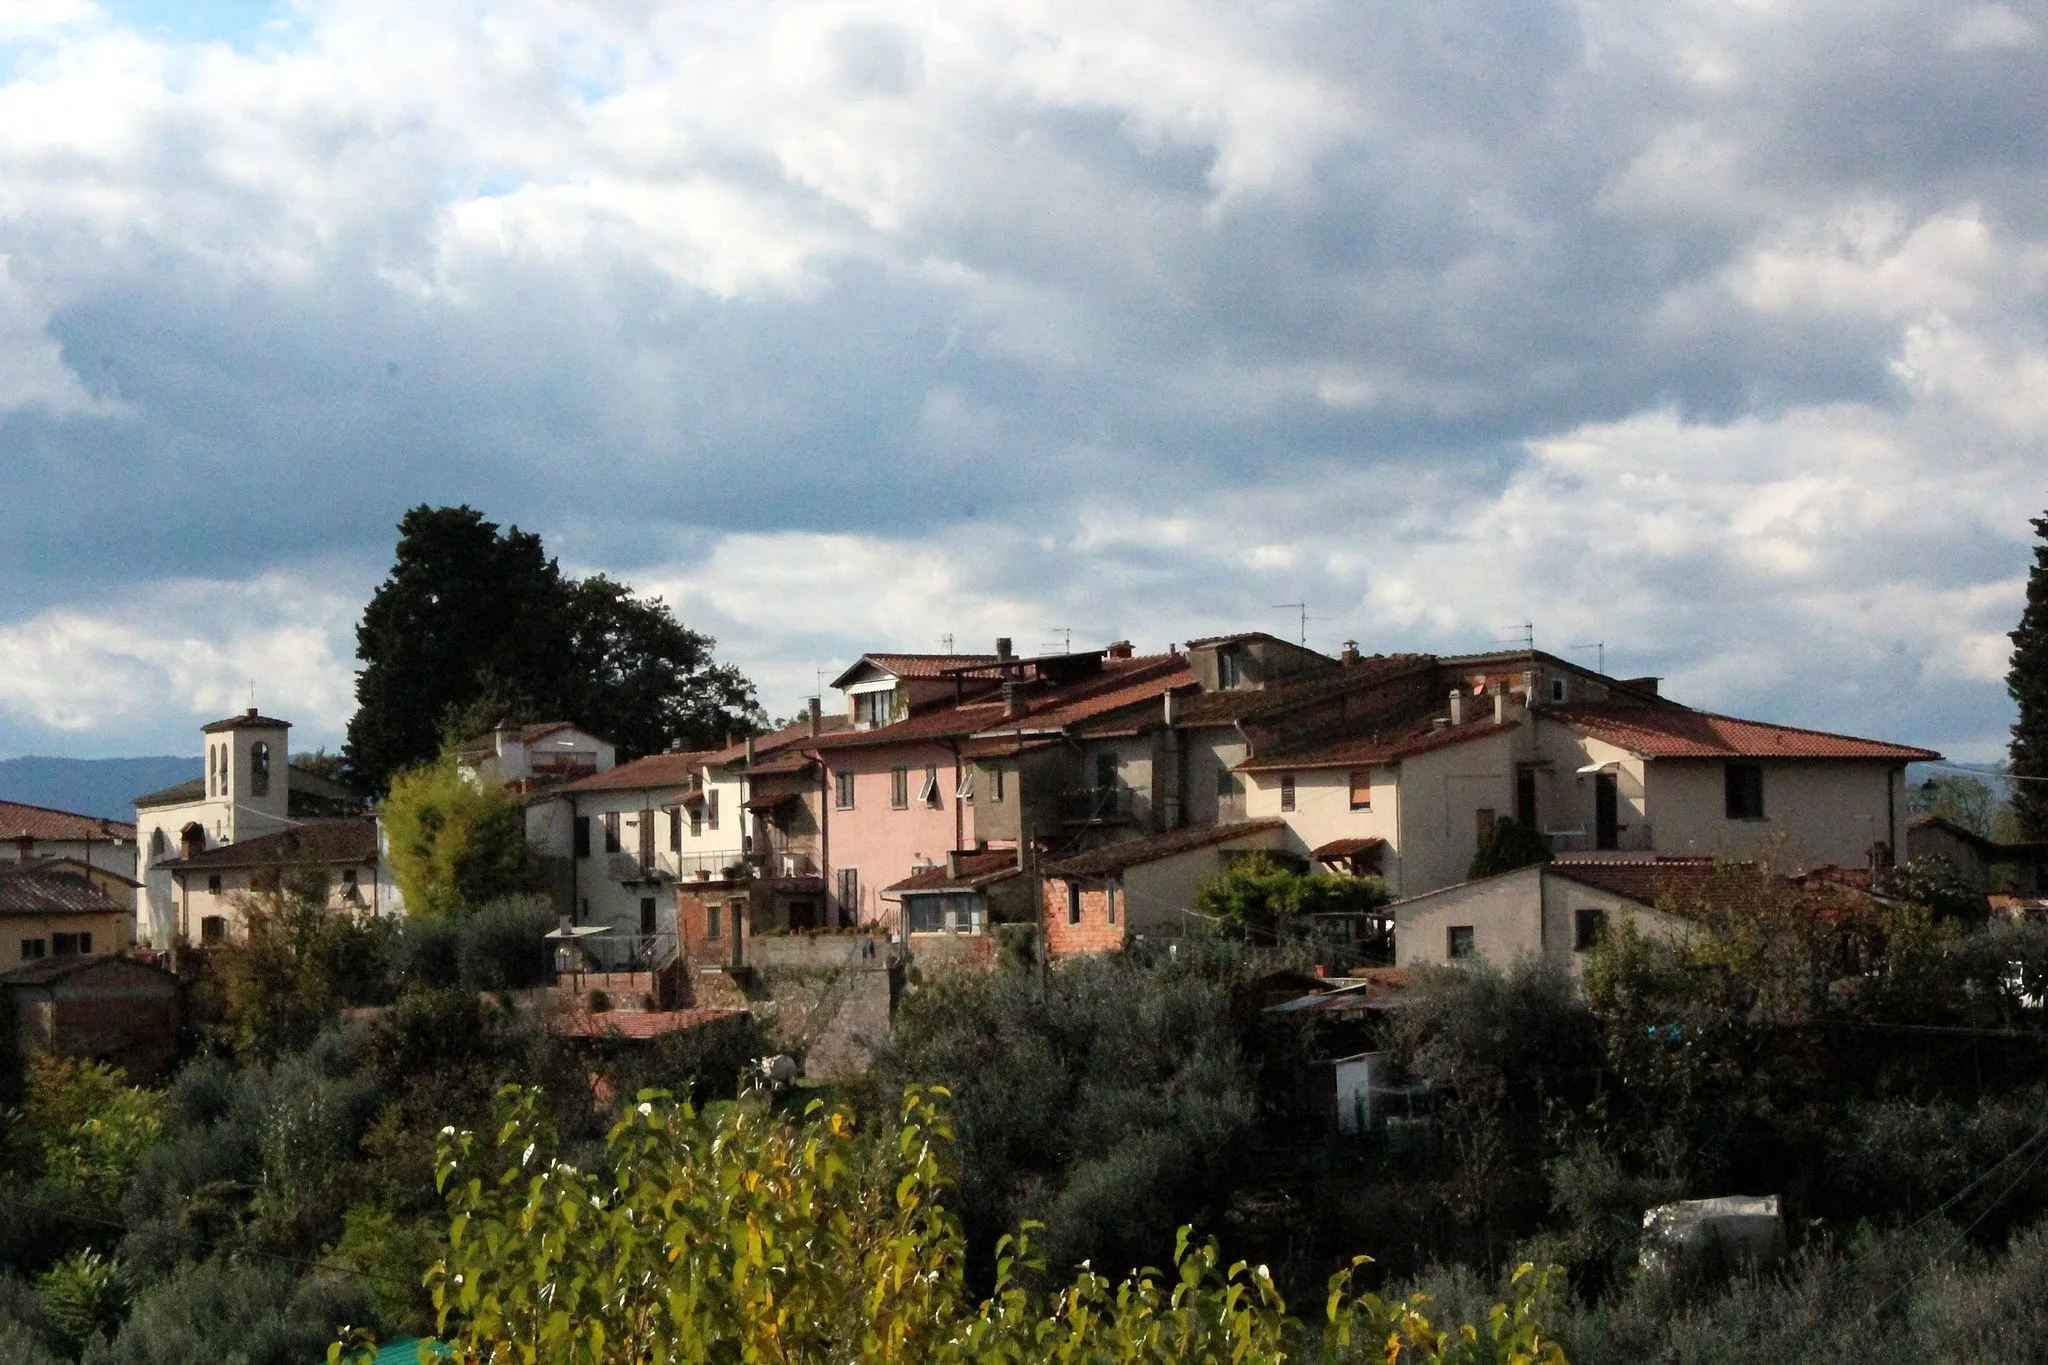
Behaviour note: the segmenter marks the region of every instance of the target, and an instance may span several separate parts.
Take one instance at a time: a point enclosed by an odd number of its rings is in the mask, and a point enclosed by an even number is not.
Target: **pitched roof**
[[[1027,693],[1025,714],[1016,718],[1004,717],[978,734],[976,738],[992,738],[1024,732],[1058,730],[1157,698],[1170,690],[1194,684],[1194,673],[1182,655],[1164,654],[1105,660],[1103,673],[1054,688],[1033,698]]]
[[[205,799],[207,794],[205,777],[201,776],[157,791],[136,797],[134,803],[138,809],[189,804]]]
[[[0,839],[14,838],[21,833],[38,840],[135,839],[135,825],[13,801],[0,801]]]
[[[901,679],[938,679],[960,669],[970,669],[998,663],[998,655],[984,655],[893,653],[865,653],[832,682],[833,687],[841,687],[863,667],[872,666]]]
[[[1655,905],[1659,894],[1698,890],[1723,866],[1706,857],[1672,856],[1640,860],[1556,860],[1544,865],[1547,872],[1591,888],[1630,899],[1646,907]]]
[[[1430,666],[1433,657],[1423,654],[1369,655],[1354,663],[1335,666],[1312,677],[1261,689],[1240,689],[1205,692],[1188,697],[1177,708],[1176,722],[1185,726],[1228,725],[1269,712],[1276,712],[1372,686]]]
[[[1236,765],[1236,771],[1253,772],[1352,767],[1391,763],[1432,751],[1510,732],[1518,722],[1484,721],[1440,728],[1415,728],[1392,739],[1354,738],[1307,744],[1252,757]]]
[[[1798,758],[1938,761],[1940,753],[1922,748],[1734,718],[1671,704],[1635,706],[1571,706],[1544,708],[1542,716],[1646,758]]]
[[[810,737],[808,719],[803,719],[769,732],[752,737],[757,771],[767,755],[783,753]],[[742,740],[704,754],[704,761],[712,766],[723,765],[743,761],[747,752],[747,742]],[[844,713],[820,715],[820,734],[835,733],[849,728],[851,723]]]
[[[174,872],[252,867],[286,866],[299,863],[322,864],[369,863],[376,859],[378,851],[377,820],[371,816],[308,820],[287,829],[203,851],[190,856],[158,863]]]
[[[43,986],[90,969],[106,969],[117,964],[114,970],[131,973],[139,971],[156,976],[168,990],[175,991],[177,978],[165,968],[137,958],[115,953],[55,955],[0,974],[0,982],[10,986]]]
[[[1264,631],[1250,631],[1189,640],[1184,643],[1189,648],[1198,648],[1253,641],[1261,641],[1278,644],[1307,653],[1317,653],[1296,642],[1285,640]]]
[[[1124,841],[1046,864],[1045,873],[1049,876],[1095,877],[1113,875],[1126,869],[1235,839],[1285,828],[1285,822],[1276,817],[1220,825],[1192,827],[1152,836]]]
[[[973,890],[1007,880],[1022,873],[1017,850],[1007,849],[966,853],[959,856],[960,876],[953,877],[944,863],[915,872],[909,877],[883,888],[883,893],[910,894]]]
[[[48,856],[32,859],[26,864],[16,863],[17,868],[23,866],[73,875],[103,878],[119,882],[133,889],[141,889],[144,883],[109,869],[95,865],[90,865],[80,859],[68,856]]]
[[[262,716],[252,708],[242,714],[202,725],[202,732],[210,734],[227,732],[242,728],[287,729],[292,728],[289,721]]]
[[[47,915],[125,913],[124,908],[103,894],[82,874],[59,870],[40,863],[0,865],[0,914]]]
[[[613,790],[662,789],[686,786],[712,751],[687,751],[657,754],[630,761],[594,775],[547,789],[545,795]]]
[[[526,724],[519,727],[522,743],[530,745],[536,741],[563,730],[583,728],[570,721],[558,720]],[[463,755],[495,753],[495,729],[472,737],[455,746],[452,752]]]

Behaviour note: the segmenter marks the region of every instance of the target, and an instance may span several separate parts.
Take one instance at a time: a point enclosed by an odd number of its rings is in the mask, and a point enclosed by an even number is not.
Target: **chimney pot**
[[[1453,726],[1464,724],[1464,697],[1462,689],[1451,689],[1449,696],[1449,723]]]

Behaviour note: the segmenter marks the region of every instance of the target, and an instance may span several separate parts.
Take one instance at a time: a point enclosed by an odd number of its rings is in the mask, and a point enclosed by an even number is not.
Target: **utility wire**
[[[1923,1265],[1869,1311],[1874,1318],[1940,1263],[1948,1259],[1989,1215],[2030,1176],[2048,1152],[2048,1146],[2044,1146],[2010,1184],[2000,1191],[1956,1238]],[[1976,1180],[1908,1227],[1901,1236],[1908,1236],[1988,1182],[1997,1172],[2027,1149],[2048,1136],[2048,1123],[2008,1153]]]

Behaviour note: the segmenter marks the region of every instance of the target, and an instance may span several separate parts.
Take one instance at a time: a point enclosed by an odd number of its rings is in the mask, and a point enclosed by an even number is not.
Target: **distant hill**
[[[202,776],[201,757],[161,757],[74,759],[33,756],[0,760],[0,800],[11,800],[88,815],[132,822],[135,797]]]

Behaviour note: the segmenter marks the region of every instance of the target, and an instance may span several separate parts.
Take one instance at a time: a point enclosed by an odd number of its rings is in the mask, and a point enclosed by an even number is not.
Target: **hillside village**
[[[1008,934],[1052,960],[1198,934],[1203,881],[1248,858],[1383,883],[1389,904],[1324,917],[1310,928],[1323,977],[1398,989],[1400,970],[1478,958],[1503,969],[1528,956],[1575,971],[1607,925],[1623,916],[1657,935],[1682,931],[1668,903],[1719,864],[1763,861],[1792,883],[1878,893],[1899,861],[1938,853],[1984,889],[1992,864],[2018,868],[2016,910],[2041,891],[2041,846],[2001,846],[1912,808],[1905,767],[1942,756],[1912,745],[1701,712],[1663,694],[1657,678],[1613,678],[1532,648],[1463,656],[1327,654],[1258,632],[1194,640],[1145,655],[1131,644],[1022,657],[1005,638],[989,654],[866,653],[793,723],[710,750],[657,753],[619,763],[613,742],[566,721],[498,725],[452,748],[464,780],[516,796],[555,928],[553,962],[562,981],[617,986],[615,1028],[685,1027],[725,1011],[772,1010],[776,968],[829,968],[869,974],[867,1008],[841,1007],[803,1040],[829,1072],[865,1054],[911,968],[991,964]],[[381,817],[341,781],[291,759],[290,722],[251,711],[204,726],[204,774],[137,799],[133,826],[23,807],[0,809],[0,824],[20,830],[3,883],[18,932],[2,945],[15,972],[72,956],[124,954],[176,973],[192,954],[241,940],[248,897],[315,869],[330,913],[400,918],[406,911]],[[1539,836],[1543,866],[1472,881],[1475,856],[1505,823]]]

